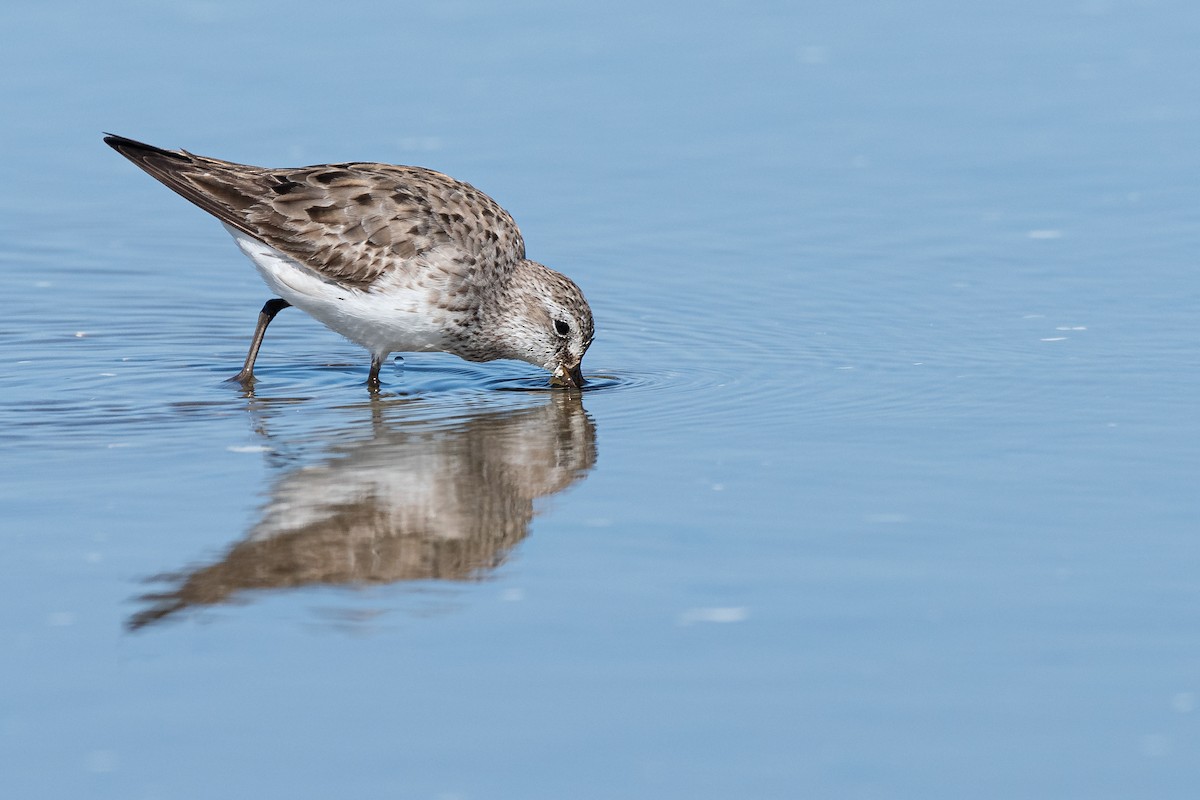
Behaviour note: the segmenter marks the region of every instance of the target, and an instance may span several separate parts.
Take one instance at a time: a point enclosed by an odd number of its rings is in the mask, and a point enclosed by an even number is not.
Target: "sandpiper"
[[[422,167],[356,162],[273,169],[240,164],[156,147],[112,134],[104,141],[166,186],[220,220],[275,295],[262,308],[243,368],[232,380],[252,385],[253,367],[266,329],[278,311],[294,305],[371,353],[368,388],[378,391],[380,367],[391,352],[444,351],[471,361],[518,358],[549,370],[555,384],[577,389],[584,384],[580,363],[594,336],[592,313],[579,287],[567,277],[525,257],[524,241],[514,220],[491,198],[471,185]]]

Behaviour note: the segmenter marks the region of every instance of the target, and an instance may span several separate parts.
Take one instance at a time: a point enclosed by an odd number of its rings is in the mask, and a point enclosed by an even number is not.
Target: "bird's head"
[[[501,318],[493,322],[507,352],[502,357],[515,358],[540,366],[551,372],[553,384],[576,389],[585,385],[581,370],[582,359],[594,337],[594,326],[591,310],[579,287],[567,277],[537,262],[522,260],[515,270],[499,312]]]

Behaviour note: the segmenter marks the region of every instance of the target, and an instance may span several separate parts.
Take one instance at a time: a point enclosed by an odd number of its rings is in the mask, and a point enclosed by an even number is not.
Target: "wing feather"
[[[361,162],[279,169],[266,169],[160,148],[109,134],[104,141],[160,182],[225,223],[296,259],[327,279],[355,288],[368,289],[390,271],[419,269],[425,257],[453,261],[471,276],[497,279],[496,273],[510,273],[524,256],[524,243],[515,222],[494,200],[468,184],[425,168]]]

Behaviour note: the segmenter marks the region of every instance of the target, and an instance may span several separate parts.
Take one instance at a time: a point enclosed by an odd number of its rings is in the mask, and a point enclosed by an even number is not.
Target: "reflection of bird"
[[[525,360],[551,371],[557,381],[573,388],[582,385],[581,360],[593,337],[593,316],[580,290],[569,278],[525,257],[523,238],[513,219],[495,201],[472,186],[425,168],[368,163],[344,163],[272,170],[159,148],[110,134],[104,141],[156,179],[223,222],[278,299],[269,300],[262,309],[245,364],[236,379],[247,385],[253,381],[253,366],[267,326],[278,312],[292,304],[372,353],[369,387],[378,389],[380,367],[391,351],[444,351],[475,362],[507,358]]]
[[[325,460],[284,474],[274,485],[259,522],[216,563],[162,578],[175,584],[170,590],[141,597],[152,604],[127,622],[135,630],[186,608],[222,603],[243,591],[321,585],[360,585],[412,580],[471,580],[502,564],[511,548],[527,535],[535,498],[557,493],[585,475],[595,462],[595,430],[576,394],[555,394],[533,408],[478,413],[449,429],[440,424],[406,422],[403,428],[381,430],[371,439],[333,447]]]

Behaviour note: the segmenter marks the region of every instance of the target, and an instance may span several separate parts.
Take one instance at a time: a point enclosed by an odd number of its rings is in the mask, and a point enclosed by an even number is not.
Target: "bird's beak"
[[[551,381],[552,385],[562,386],[566,388],[578,389],[584,386],[586,382],[582,374],[581,362],[571,367],[561,364],[554,371]]]

